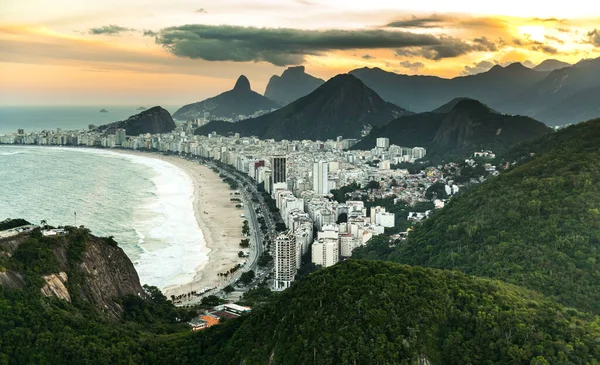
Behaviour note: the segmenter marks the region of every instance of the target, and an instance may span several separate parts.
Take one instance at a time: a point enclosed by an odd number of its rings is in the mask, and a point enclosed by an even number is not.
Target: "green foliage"
[[[217,306],[224,303],[224,300],[214,295],[210,295],[203,298],[202,297],[201,304],[204,306],[212,307]]]
[[[273,258],[269,253],[265,251],[258,259],[257,263],[259,267],[265,267],[269,265],[273,262]]]
[[[448,196],[445,189],[446,184],[444,182],[438,181],[430,186],[426,191],[425,196],[426,198],[431,200],[434,199],[446,199]]]
[[[234,292],[235,290],[232,285],[227,285],[227,286],[223,288],[223,291],[228,294]]]
[[[242,273],[240,277],[239,281],[245,285],[247,285],[251,283],[254,280],[255,276],[255,272],[252,270],[250,270],[250,271]]]
[[[536,156],[458,197],[412,232],[408,240],[392,252],[378,257],[408,264],[460,270],[469,274],[496,278],[541,292],[567,305],[600,313],[600,251],[598,247],[600,243],[600,178],[600,119],[563,130],[533,142],[531,149],[538,152]]]
[[[8,218],[3,221],[0,222],[0,231],[11,229],[26,225],[30,225],[31,223],[23,219],[12,219]]]
[[[13,260],[11,260],[10,265],[15,271],[21,272],[33,277],[60,272],[60,265],[54,254],[52,243],[53,239],[42,238],[38,239],[34,238],[29,238],[19,246],[13,255]]]
[[[244,248],[248,248],[250,244],[250,240],[248,239],[242,239],[240,243],[240,247]]]
[[[360,185],[355,182],[352,183],[352,184],[340,187],[339,189],[334,189],[330,191],[333,196],[333,200],[334,200],[340,203],[345,203],[348,199],[347,195],[345,194],[350,193],[361,189]]]
[[[405,266],[382,262],[348,260],[331,268],[315,272],[274,298],[265,306],[253,310],[219,352],[213,361],[220,364],[262,364],[271,363],[283,364],[414,364],[420,355],[437,364],[517,364],[528,365],[542,356],[550,364],[595,364],[600,355],[600,345],[596,340],[600,334],[599,319],[558,305],[538,295],[497,281],[473,278],[460,273]]]

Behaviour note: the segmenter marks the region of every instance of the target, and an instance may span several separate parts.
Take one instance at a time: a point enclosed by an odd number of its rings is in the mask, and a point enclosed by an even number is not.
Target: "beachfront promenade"
[[[274,230],[273,221],[270,216],[268,209],[264,209],[265,205],[262,195],[258,191],[250,179],[246,179],[223,169],[212,162],[207,162],[203,164],[212,169],[218,169],[220,173],[234,180],[238,183],[244,208],[244,214],[249,223],[250,231],[250,240],[249,253],[246,261],[242,267],[231,275],[228,276],[215,287],[196,295],[182,297],[174,303],[179,306],[195,305],[200,303],[203,298],[212,295],[217,295],[221,293],[225,287],[235,284],[240,278],[243,273],[251,271],[257,271],[258,259],[265,251],[263,234],[260,228],[256,211],[252,199],[257,198],[259,202],[258,205],[267,219],[267,226]],[[203,163],[197,159],[190,159],[199,163]],[[258,277],[258,281],[264,280],[264,277]]]

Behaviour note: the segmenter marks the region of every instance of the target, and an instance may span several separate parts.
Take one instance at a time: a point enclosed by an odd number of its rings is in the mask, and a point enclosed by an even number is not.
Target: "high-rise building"
[[[289,287],[294,280],[295,275],[298,268],[297,265],[297,251],[302,249],[296,245],[296,236],[290,231],[280,234],[275,240],[275,290],[283,290]]]
[[[388,149],[389,147],[389,138],[381,137],[376,139],[376,146],[377,148]]]
[[[312,255],[312,261],[315,265],[319,265],[323,267],[329,267],[335,265],[339,260],[339,240],[336,238],[321,238],[313,243],[311,257]]]
[[[287,158],[284,156],[277,156],[271,158],[271,163],[272,173],[270,182],[271,186],[270,192],[276,191],[275,190],[274,186],[281,183],[285,184],[287,181]]]
[[[414,147],[412,150],[412,157],[415,159],[419,159],[425,157],[426,153],[426,149],[422,147]]]
[[[321,195],[325,195],[329,194],[328,181],[329,164],[325,161],[313,162],[313,189],[316,194]]]
[[[121,145],[125,142],[126,138],[126,130],[124,129],[120,128],[116,130],[116,136],[115,141],[116,145]]]

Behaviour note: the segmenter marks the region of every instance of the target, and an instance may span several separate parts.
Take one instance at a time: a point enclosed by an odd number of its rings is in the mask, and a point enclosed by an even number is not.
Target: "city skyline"
[[[255,91],[262,93],[271,74],[279,74],[288,66],[303,64],[309,73],[325,79],[361,67],[379,67],[392,72],[450,77],[482,72],[497,64],[521,62],[530,67],[550,57],[575,64],[580,59],[600,56],[600,31],[596,25],[600,15],[600,5],[572,1],[569,7],[546,3],[542,6],[509,1],[494,6],[472,1],[453,2],[431,1],[399,5],[389,1],[354,2],[297,0],[280,2],[265,0],[249,3],[236,0],[226,0],[216,4],[194,1],[182,1],[175,4],[161,0],[117,2],[113,0],[81,3],[70,0],[61,0],[49,9],[39,0],[25,2],[10,1],[1,6],[3,14],[0,18],[0,84],[3,90],[0,99],[2,105],[85,105],[148,104],[177,105],[200,100],[230,89],[240,74],[247,75]]]

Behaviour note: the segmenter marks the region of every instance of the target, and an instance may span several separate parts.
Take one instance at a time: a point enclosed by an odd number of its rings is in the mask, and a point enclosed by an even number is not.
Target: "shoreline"
[[[234,206],[238,203],[230,201],[232,189],[213,171],[204,165],[175,156],[169,156],[156,153],[112,149],[110,150],[118,153],[157,159],[174,165],[189,176],[193,185],[193,208],[196,221],[203,235],[204,244],[208,250],[208,261],[197,266],[195,275],[192,281],[186,284],[169,286],[162,289],[163,294],[168,297],[185,295],[193,291],[199,292],[219,285],[221,280],[218,274],[227,271],[244,260],[238,257],[238,253],[241,249],[238,244],[242,238],[241,227],[244,219],[239,216],[245,211]]]

